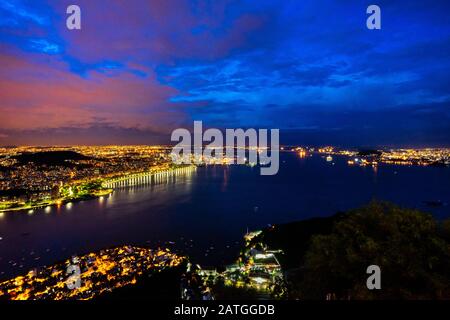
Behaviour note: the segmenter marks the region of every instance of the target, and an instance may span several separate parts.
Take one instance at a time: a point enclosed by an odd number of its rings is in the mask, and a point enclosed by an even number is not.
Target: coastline
[[[58,207],[70,203],[75,203],[77,202],[91,200],[110,195],[114,192],[114,187],[102,187],[105,185],[111,184],[111,181],[126,181],[132,179],[137,176],[146,176],[151,178],[160,175],[171,174],[176,173],[180,169],[191,168],[196,168],[196,166],[191,165],[184,167],[178,167],[167,169],[155,171],[142,172],[138,173],[130,173],[122,176],[111,178],[94,180],[101,185],[101,189],[97,189],[93,190],[91,194],[84,194],[76,197],[62,198],[48,202],[45,202],[34,205],[30,205],[18,207],[4,209],[0,209],[0,214],[15,212],[26,212],[33,213],[34,210],[39,209],[43,209],[49,207]]]
[[[42,203],[35,205],[26,206],[14,208],[4,209],[0,210],[0,213],[23,212],[32,210],[48,208],[57,207],[70,203],[74,203],[82,201],[91,200],[95,199],[112,194],[114,189],[108,189],[100,194],[84,195],[75,198],[61,199],[55,200],[49,203]]]

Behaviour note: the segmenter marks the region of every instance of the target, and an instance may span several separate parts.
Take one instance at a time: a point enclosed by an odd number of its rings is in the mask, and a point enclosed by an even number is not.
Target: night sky
[[[223,128],[280,128],[282,143],[353,146],[450,146],[450,0],[369,1],[281,0],[203,1],[162,0],[66,0],[28,1],[0,0],[0,145],[27,144],[149,144],[169,141],[171,130],[180,127],[191,128],[194,120],[203,120],[205,126]],[[371,4],[380,5],[382,13],[382,30],[366,29],[366,7]],[[66,29],[66,7],[71,4],[80,5],[82,17],[82,30]]]

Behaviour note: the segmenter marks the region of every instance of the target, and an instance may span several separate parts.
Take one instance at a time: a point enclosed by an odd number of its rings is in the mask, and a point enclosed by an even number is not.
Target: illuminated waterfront
[[[331,215],[338,211],[361,206],[374,198],[392,201],[399,204],[432,212],[437,218],[449,217],[450,169],[443,167],[400,166],[381,163],[377,168],[347,165],[347,158],[335,154],[330,162],[320,155],[301,157],[296,153],[282,153],[279,174],[271,177],[260,176],[258,167],[240,166],[207,166],[154,183],[144,184],[117,189],[110,195],[91,200],[69,203],[56,207],[37,209],[31,212],[5,212],[0,217],[0,269],[3,273],[0,278],[22,274],[37,266],[48,265],[76,254],[81,255],[105,248],[127,244],[158,246],[173,246],[203,265],[226,264],[234,262],[241,245],[242,236],[249,230],[261,229],[269,224],[288,222],[318,216]],[[424,201],[434,201],[440,205],[430,206]]]
[[[22,147],[0,148],[0,212],[26,210],[30,211],[37,208],[56,205],[57,206],[74,201],[85,200],[110,194],[114,188],[120,185],[124,186],[137,183],[147,176],[161,177],[163,173],[167,176],[180,173],[182,167],[172,165],[169,155],[170,148],[162,146],[73,146],[71,147]]]
[[[197,167],[192,165],[193,166],[187,166],[166,170],[133,174],[106,180],[101,185],[106,188],[121,188],[132,187],[142,185],[146,185],[154,183],[165,183],[170,181],[181,175],[191,174],[195,171]]]

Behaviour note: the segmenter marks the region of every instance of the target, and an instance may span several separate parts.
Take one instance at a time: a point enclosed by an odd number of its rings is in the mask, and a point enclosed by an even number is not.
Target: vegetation
[[[330,234],[321,234],[312,236],[309,247],[305,254],[301,268],[290,277],[290,298],[311,299],[323,299],[327,296],[336,299],[450,299],[450,220],[440,224],[430,215],[414,210],[401,208],[388,203],[372,202],[368,206],[349,212],[336,222]],[[381,290],[368,290],[366,286],[366,268],[374,264],[381,268]]]
[[[374,201],[364,207],[344,213],[339,213],[331,217],[319,218],[272,226],[250,240],[248,247],[266,246],[272,249],[281,249],[282,253],[277,255],[284,271],[287,290],[286,298],[292,299],[450,299],[450,219],[440,222],[436,221],[432,215],[416,210],[402,208],[389,203]],[[378,265],[381,270],[381,290],[369,290],[366,285],[366,280],[370,275],[366,271],[369,265]]]
[[[339,213],[331,217],[315,218],[283,224],[273,226],[265,230],[257,236],[251,239],[243,250],[240,255],[241,259],[250,248],[262,249],[263,245],[273,249],[282,249],[283,254],[277,254],[277,257],[284,269],[292,271],[299,268],[304,262],[304,257],[310,243],[312,236],[320,234],[331,234],[334,224],[342,218],[343,214]]]

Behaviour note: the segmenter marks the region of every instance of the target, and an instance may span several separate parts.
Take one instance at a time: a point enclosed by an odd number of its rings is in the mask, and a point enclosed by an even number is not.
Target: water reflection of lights
[[[51,206],[47,206],[45,209],[45,213],[50,213],[51,211]]]
[[[3,218],[4,216],[4,212],[0,212],[0,218]]]
[[[177,176],[191,176],[197,167],[195,166],[190,166],[186,167],[183,167],[156,172],[152,172],[139,174],[135,174],[114,180],[104,182],[104,187],[111,188],[117,188],[132,187],[141,185],[160,184],[162,183],[167,184],[173,181],[176,181]]]
[[[223,192],[227,189],[228,183],[229,172],[228,168],[225,168],[223,171],[223,182],[221,188],[222,192]]]

